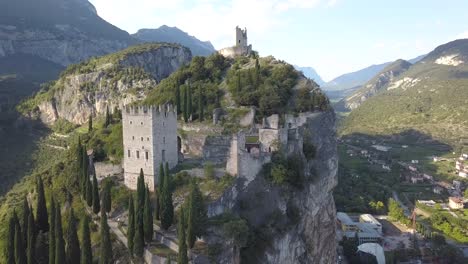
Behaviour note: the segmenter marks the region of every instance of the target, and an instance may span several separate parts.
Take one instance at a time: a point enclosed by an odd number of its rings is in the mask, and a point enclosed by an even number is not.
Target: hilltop
[[[184,46],[188,47],[191,51],[194,56],[206,56],[210,55],[216,51],[211,42],[207,41],[201,41],[176,27],[171,27],[164,25],[156,29],[141,29],[136,33],[132,35],[135,38],[144,42],[156,42],[177,43]]]
[[[394,133],[410,129],[414,129],[447,143],[456,144],[462,140],[468,138],[467,128],[468,112],[466,105],[468,101],[468,91],[466,87],[468,83],[468,68],[467,64],[468,46],[468,40],[462,39],[445,44],[438,47],[419,62],[415,64],[397,78],[388,83],[382,92],[375,96],[368,99],[359,107],[350,113],[343,123],[341,129],[342,135],[358,132],[366,134],[383,134]]]

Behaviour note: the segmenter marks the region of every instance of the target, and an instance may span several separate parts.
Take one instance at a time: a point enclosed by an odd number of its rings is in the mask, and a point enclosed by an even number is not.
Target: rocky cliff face
[[[104,114],[108,106],[111,111],[116,108],[145,98],[147,92],[154,88],[158,82],[165,78],[180,67],[191,60],[191,54],[189,50],[180,46],[167,44],[168,45],[144,45],[107,56],[86,62],[79,65],[73,65],[66,70],[62,77],[44,91],[39,93],[35,98],[24,104],[33,106],[28,113],[31,117],[38,117],[44,122],[50,124],[61,118],[76,124],[82,124],[87,121],[90,115],[97,115]]]
[[[108,23],[99,17],[93,5],[86,0],[44,0],[40,1],[26,0],[16,0],[14,1],[1,1],[0,6],[0,58],[18,54],[25,54],[34,55],[64,66],[84,60],[92,56],[100,56],[123,49],[138,42],[127,33]]]
[[[217,201],[208,206],[208,214],[211,216],[230,211],[247,220],[251,234],[247,247],[240,249],[240,258],[234,244],[224,237],[220,231],[215,228],[210,229],[210,233],[207,237],[208,243],[223,244],[222,253],[217,256],[216,263],[238,263],[241,258],[243,263],[336,263],[335,222],[336,214],[332,192],[337,183],[337,175],[338,161],[335,134],[335,121],[334,112],[312,113],[299,129],[297,140],[291,144],[288,143],[288,149],[294,153],[299,154],[298,159],[303,159],[303,182],[297,187],[285,185],[278,186],[265,179],[261,172],[250,175],[239,174],[234,186],[230,189]],[[302,145],[305,135],[316,148],[315,158],[307,160],[302,152]]]

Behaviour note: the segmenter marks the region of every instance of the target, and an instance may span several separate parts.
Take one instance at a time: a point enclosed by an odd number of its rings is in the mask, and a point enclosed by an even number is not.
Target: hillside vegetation
[[[386,135],[414,129],[443,142],[455,145],[468,138],[468,88],[468,67],[466,63],[467,46],[468,40],[459,40],[441,46],[436,49],[420,62],[411,67],[405,72],[388,84],[382,92],[364,102],[361,106],[350,113],[348,117],[344,120],[340,129],[340,134],[345,135],[358,132],[373,135]]]

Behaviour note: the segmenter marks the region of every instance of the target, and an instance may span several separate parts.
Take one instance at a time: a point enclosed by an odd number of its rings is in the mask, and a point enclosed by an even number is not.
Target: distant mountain
[[[311,67],[302,67],[294,65],[294,66],[296,69],[297,70],[302,71],[304,75],[305,76],[310,79],[314,80],[318,85],[323,86],[325,83],[318,73],[317,73],[315,69]]]
[[[171,27],[164,25],[156,29],[140,29],[137,33],[133,34],[135,38],[145,42],[160,42],[177,43],[187,47],[191,50],[194,56],[208,56],[216,51],[211,42],[207,41],[201,41],[176,27]]]
[[[0,1],[0,78],[7,76],[2,83],[1,95],[2,99],[0,105],[4,109],[13,109],[14,104],[23,97],[31,94],[39,88],[40,83],[57,78],[60,71],[70,64],[79,62],[94,56],[100,56],[120,50],[139,42],[126,32],[110,24],[98,16],[96,10],[92,4],[86,0],[15,0],[13,1]]]
[[[325,90],[344,90],[357,87],[362,85],[369,81],[386,67],[393,63],[391,62],[385,62],[385,63],[373,65],[357,71],[341,75],[328,82],[323,86]],[[417,62],[426,56],[425,55],[421,55],[417,57],[407,61],[413,64]]]
[[[353,72],[341,75],[326,83],[324,87],[325,90],[343,90],[358,86],[360,86],[368,81],[390,64],[390,61],[382,64],[372,65],[363,69]]]
[[[336,103],[335,109],[340,111],[351,110],[355,109],[361,105],[365,101],[370,97],[375,95],[384,88],[391,82],[400,75],[409,69],[412,64],[407,61],[401,59],[392,63],[387,66],[368,82],[342,100],[337,104]]]
[[[351,112],[341,125],[340,133],[344,135],[358,132],[368,134],[386,134],[414,130],[438,140],[453,145],[458,145],[460,141],[468,141],[468,107],[466,107],[468,100],[468,54],[468,39],[460,39],[440,46],[391,81],[376,95],[367,99],[361,106]]]

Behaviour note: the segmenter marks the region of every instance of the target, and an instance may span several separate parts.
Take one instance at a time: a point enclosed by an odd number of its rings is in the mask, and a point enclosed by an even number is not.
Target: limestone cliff
[[[0,6],[0,58],[18,54],[27,54],[36,56],[64,66],[82,61],[92,56],[99,56],[120,50],[138,42],[127,33],[108,23],[99,17],[93,5],[86,0],[44,0],[40,1],[24,0],[16,0],[14,1],[1,1]]]
[[[186,48],[171,44],[146,44],[144,45],[134,46],[120,52],[99,58],[91,59],[80,64],[70,66],[62,74],[60,79],[46,86],[33,98],[20,105],[20,110],[32,117],[37,117],[46,123],[52,123],[60,118],[76,124],[81,124],[87,121],[90,115],[104,114],[108,106],[111,111],[116,106],[126,105],[138,100],[145,98],[146,93],[155,87],[159,81],[168,76],[174,71],[191,60],[191,52]]]
[[[274,184],[264,176],[262,164],[268,163],[268,156],[250,158],[242,154],[238,157],[246,160],[239,172],[235,185],[225,192],[223,196],[208,207],[208,215],[212,217],[227,212],[231,212],[248,221],[250,235],[247,244],[239,251],[233,241],[226,238],[221,230],[215,227],[210,228],[207,237],[208,243],[221,245],[222,249],[216,257],[215,263],[335,263],[336,259],[335,223],[336,214],[332,191],[337,183],[337,175],[338,161],[335,134],[335,117],[332,111],[310,113],[302,116],[302,120],[295,131],[289,130],[289,138],[293,139],[288,143],[286,152],[301,161],[303,178],[296,186]],[[302,148],[305,143],[312,144],[315,148],[315,156],[307,158]]]

